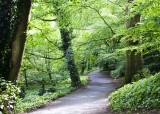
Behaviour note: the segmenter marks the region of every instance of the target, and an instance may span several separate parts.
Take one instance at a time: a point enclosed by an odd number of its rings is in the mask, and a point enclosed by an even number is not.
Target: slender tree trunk
[[[91,61],[91,57],[89,57],[87,63],[87,69],[89,72],[92,68]]]
[[[27,35],[27,31],[28,27],[29,19],[31,8],[31,0],[20,0],[18,4],[18,15],[20,16],[18,16],[20,20],[18,20],[16,35],[14,39],[13,38],[12,47],[12,53],[11,64],[11,68],[9,74],[9,79],[10,81],[14,81],[17,80],[19,73],[21,65],[23,55],[25,46],[26,39]]]
[[[25,83],[26,87],[28,87],[28,83],[27,74],[27,69],[25,69],[24,72]]]
[[[72,86],[74,87],[78,87],[82,84],[81,83],[79,75],[78,70],[75,63],[73,49],[72,51],[71,44],[71,35],[70,35],[72,31],[70,31],[64,28],[65,29],[60,29],[62,42],[63,44],[63,49],[66,59],[67,68],[70,74],[71,82]]]
[[[62,43],[62,46],[64,54],[65,55],[67,68],[70,74],[71,83],[72,87],[78,87],[82,84],[81,83],[77,67],[75,63],[74,55],[73,50],[71,46],[71,40],[73,36],[71,35],[72,33],[71,24],[72,26],[71,21],[71,19],[69,18],[71,18],[68,11],[67,10],[67,9],[62,8],[63,4],[65,4],[70,1],[53,0],[55,1],[53,1],[55,10],[54,12],[56,16],[57,14],[57,19],[60,27],[60,31]]]
[[[51,65],[50,60],[49,60],[45,58],[45,64],[47,64],[47,67],[46,67],[49,78],[52,83],[52,78]],[[49,48],[46,54],[46,57],[49,57],[49,52],[50,54],[49,50]]]
[[[124,83],[126,84],[131,82],[134,77],[134,75],[138,73],[138,71],[142,70],[143,66],[143,59],[141,53],[139,52],[135,49],[136,50],[128,50],[126,53],[126,64],[125,75],[125,79]],[[139,21],[140,23],[140,14],[135,15],[134,17],[127,19],[126,24],[126,26],[128,29],[135,26]],[[134,41],[129,38],[127,40],[127,47],[131,46],[135,46],[139,44],[139,43],[138,39],[137,41]],[[132,0],[128,0],[128,3],[132,2]],[[127,13],[129,13],[129,9],[127,7]]]
[[[84,58],[81,63],[81,75],[83,75],[86,67],[86,62]]]

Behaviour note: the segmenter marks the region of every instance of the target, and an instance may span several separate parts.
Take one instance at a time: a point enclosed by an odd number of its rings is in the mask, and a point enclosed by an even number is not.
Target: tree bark
[[[23,55],[24,51],[25,45],[27,34],[28,25],[30,16],[31,6],[31,0],[20,0],[18,4],[18,16],[20,20],[18,20],[17,29],[15,37],[13,40],[12,45],[12,51],[11,64],[11,68],[9,74],[9,78],[7,78],[11,81],[13,81],[17,80],[19,73],[21,65]]]
[[[142,70],[143,66],[143,59],[141,53],[139,52],[135,49],[133,50],[128,50],[126,53],[126,62],[125,75],[125,79],[124,83],[127,84],[127,83],[131,83],[133,78],[134,78],[134,75],[138,73],[138,71]],[[140,14],[139,14],[135,15],[135,16],[128,19],[127,18],[126,25],[127,29],[128,29],[135,26],[139,21],[140,23]],[[139,43],[138,39],[137,41],[134,41],[130,39],[132,36],[131,37],[127,39],[127,47],[131,46],[135,46],[139,44]],[[128,0],[128,3],[132,2],[134,0]],[[129,13],[129,9],[127,7],[127,14]]]
[[[11,26],[12,21],[11,20],[12,16],[12,12],[11,10],[13,6],[13,2],[12,4],[11,0],[1,0],[0,5],[0,77],[2,77],[6,80],[8,80],[9,71],[10,67],[11,50],[12,37],[11,32],[12,31]]]
[[[67,68],[70,74],[71,82],[72,87],[78,87],[82,84],[81,83],[79,75],[78,70],[75,63],[73,49],[72,51],[71,44],[71,35],[70,35],[72,31],[68,30],[66,29],[68,28],[65,28],[61,29],[63,28],[60,29],[61,37],[63,45],[63,47],[62,45],[64,53],[66,60]]]
[[[78,70],[76,65],[75,62],[73,50],[71,44],[71,39],[73,38],[72,33],[73,32],[71,28],[72,28],[71,25],[72,27],[69,11],[68,13],[68,9],[64,9],[64,6],[62,9],[63,4],[65,4],[70,1],[53,0],[55,1],[53,1],[55,10],[54,12],[56,16],[57,14],[57,19],[60,29],[60,31],[62,43],[63,52],[66,59],[66,62],[67,68],[70,74],[71,83],[72,87],[78,87],[82,84],[81,83]]]

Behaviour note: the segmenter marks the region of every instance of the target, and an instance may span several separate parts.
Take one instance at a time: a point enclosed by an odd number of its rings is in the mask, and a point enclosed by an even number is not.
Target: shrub
[[[116,69],[111,71],[110,74],[111,77],[116,79],[121,77],[124,76],[125,72],[125,61],[123,61],[119,62],[119,63],[116,68]]]
[[[0,94],[1,92],[0,97],[0,112],[1,110],[3,114],[8,114],[13,111],[15,102],[17,96],[20,91],[19,88],[18,89],[15,85],[8,81],[3,80],[5,79],[0,78]]]
[[[137,82],[135,82],[131,84],[126,85],[118,90],[114,92],[109,95],[109,107],[114,110],[124,110],[128,109],[133,110],[145,108],[149,109],[152,108],[156,108],[160,107],[160,72],[156,74],[154,75],[156,76],[152,76],[148,78],[142,79]]]
[[[134,82],[135,82],[141,79],[146,78],[151,76],[150,70],[148,68],[144,68],[136,74],[134,76],[132,80]]]
[[[116,68],[117,60],[115,57],[110,57],[106,58],[104,57],[103,59],[103,57],[98,60],[99,67],[101,70],[105,70],[110,71],[115,69]]]
[[[155,50],[149,53],[144,55],[144,65],[150,70],[152,74],[154,74],[160,71],[160,51],[159,50]]]

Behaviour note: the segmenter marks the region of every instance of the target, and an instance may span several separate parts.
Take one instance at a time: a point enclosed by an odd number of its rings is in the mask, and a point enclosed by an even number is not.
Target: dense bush
[[[8,114],[12,112],[14,108],[15,100],[16,99],[19,92],[20,92],[19,88],[18,88],[13,84],[10,82],[3,80],[5,79],[0,78],[0,94],[1,92],[0,97],[0,111],[4,112],[2,113],[4,114]]]
[[[119,78],[123,76],[124,76],[125,72],[124,74],[125,70],[125,58],[124,54],[119,55],[117,54],[118,55],[106,54],[102,54],[98,59],[98,60],[97,62],[100,69],[100,70],[107,71],[109,72],[111,77],[114,78]]]
[[[147,109],[160,107],[160,73],[155,74],[155,75],[148,78],[143,79],[138,81],[131,84],[126,85],[115,92],[111,93],[109,97],[109,105],[111,109],[116,110],[124,110],[129,109],[134,110],[143,108],[147,108]]]
[[[98,64],[98,65],[101,70],[108,71],[114,70],[116,67],[117,61],[116,57],[101,57],[100,59],[99,57]]]
[[[160,51],[158,50],[156,50],[154,51],[144,55],[144,65],[150,70],[152,74],[156,74],[155,73],[160,71]]]
[[[150,70],[148,68],[144,68],[135,75],[134,76],[132,80],[132,82],[135,82],[141,79],[150,77],[151,75]]]

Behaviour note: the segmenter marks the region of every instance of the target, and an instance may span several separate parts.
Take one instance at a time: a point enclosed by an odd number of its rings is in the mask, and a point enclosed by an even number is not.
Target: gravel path
[[[115,90],[120,84],[120,82],[112,79],[110,77],[103,73],[101,73],[98,71],[94,71],[89,74],[89,78],[90,80],[89,85],[85,88],[77,90],[66,96],[58,99],[54,101],[47,106],[41,109],[39,109],[33,112],[27,114],[111,114],[111,113],[106,107],[108,103],[108,101],[107,97],[110,92]]]

